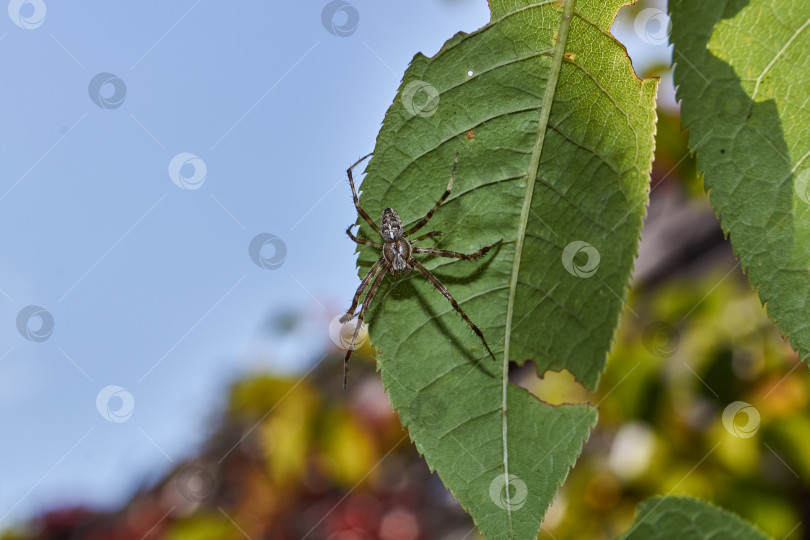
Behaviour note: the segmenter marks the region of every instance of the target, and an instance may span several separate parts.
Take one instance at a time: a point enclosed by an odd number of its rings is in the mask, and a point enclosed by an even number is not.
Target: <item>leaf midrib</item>
[[[508,461],[508,438],[507,403],[509,356],[511,333],[511,327],[522,253],[537,172],[544,143],[558,78],[560,73],[576,0],[565,0],[559,29],[541,106],[536,138],[527,174],[527,181],[516,240],[515,252],[509,290],[505,328],[502,381],[502,436],[504,477],[507,482],[509,478]],[[510,531],[512,531],[511,503],[509,489],[506,489],[506,508]]]

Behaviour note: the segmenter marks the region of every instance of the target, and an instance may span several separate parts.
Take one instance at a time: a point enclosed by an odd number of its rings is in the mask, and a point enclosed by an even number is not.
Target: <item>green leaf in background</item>
[[[596,388],[622,309],[645,210],[653,150],[656,80],[638,80],[621,45],[608,32],[623,0],[491,1],[492,23],[471,34],[456,34],[432,59],[418,54],[406,72],[397,97],[387,113],[362,188],[361,204],[375,220],[387,206],[397,210],[407,227],[423,216],[443,194],[457,153],[459,161],[452,193],[423,232],[439,230],[443,236],[423,243],[466,253],[503,239],[503,243],[476,263],[416,255],[448,288],[468,315],[483,331],[498,360],[494,361],[447,301],[418,272],[386,277],[372,305],[371,335],[389,397],[420,452],[475,521],[486,538],[536,538],[545,512],[596,421],[596,409],[588,404],[552,406],[507,382],[509,362],[535,361],[539,372],[567,369],[590,390]],[[360,258],[363,274],[380,253],[363,247]],[[372,229],[360,219],[360,236],[375,239]]]
[[[810,353],[810,149],[810,54],[810,3],[805,0],[680,0],[671,2],[676,86],[682,105],[682,127],[689,130],[689,147],[696,152],[699,170],[705,173],[705,183],[713,206],[752,285],[757,288],[770,316],[805,361]]]
[[[723,539],[746,540],[767,540],[767,536],[752,525],[732,513],[703,501],[688,497],[667,496],[647,499],[640,503],[636,519],[630,530],[619,538],[623,540],[681,540],[685,539],[696,540],[714,540]]]

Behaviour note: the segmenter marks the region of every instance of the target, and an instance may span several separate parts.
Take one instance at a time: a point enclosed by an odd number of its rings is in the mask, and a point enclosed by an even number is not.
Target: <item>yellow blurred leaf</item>
[[[362,427],[355,417],[345,411],[340,411],[329,414],[321,439],[321,462],[324,469],[333,481],[345,487],[352,487],[368,473],[373,469],[379,458],[372,437]]]
[[[265,460],[273,482],[277,486],[284,486],[294,483],[298,483],[306,471],[308,459],[312,452],[313,424],[315,417],[319,413],[320,400],[317,394],[305,384],[301,384],[288,391],[286,396],[272,411],[260,428],[260,440],[265,456]]]
[[[166,540],[229,540],[237,538],[239,533],[229,521],[223,515],[209,514],[198,514],[194,516],[179,520],[173,524],[167,532],[164,538]]]

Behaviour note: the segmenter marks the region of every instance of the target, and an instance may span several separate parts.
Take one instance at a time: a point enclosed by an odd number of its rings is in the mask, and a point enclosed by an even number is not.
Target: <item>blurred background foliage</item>
[[[599,422],[548,514],[540,538],[613,538],[630,527],[639,500],[657,494],[688,494],[708,500],[740,515],[776,538],[805,538],[810,536],[810,454],[808,450],[810,376],[749,287],[705,197],[676,114],[660,109],[650,207],[630,295],[607,367],[596,394],[590,395],[566,372],[537,376],[531,363],[510,373],[511,379],[551,403],[590,401],[599,405]],[[157,480],[146,483],[125,506],[111,512],[71,505],[46,511],[22,528],[1,533],[1,539],[127,539],[212,540],[217,539],[458,540],[479,538],[472,523],[420,457],[392,410],[374,368],[373,352],[367,344],[355,353],[347,393],[341,391],[342,350],[336,347],[319,359],[307,359],[310,371],[290,376],[258,373],[233,382],[225,409],[211,417],[212,433],[205,446]],[[730,427],[723,425],[723,411],[736,400],[752,404],[760,419],[739,412]],[[277,318],[275,332],[292,333],[311,316],[302,311]]]

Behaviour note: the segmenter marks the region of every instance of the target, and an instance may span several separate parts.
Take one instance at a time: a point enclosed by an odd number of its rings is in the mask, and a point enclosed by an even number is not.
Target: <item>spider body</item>
[[[396,211],[390,208],[386,208],[382,214],[382,220],[381,235],[384,241],[382,252],[389,271],[391,275],[395,275],[400,272],[404,271],[411,272],[414,267],[408,264],[412,251],[412,247],[409,241],[403,237],[403,233],[401,221]]]
[[[405,231],[400,216],[391,208],[385,208],[382,213],[381,226],[377,226],[360,205],[352,174],[353,169],[373,154],[368,154],[359,160],[346,171],[351,187],[355,206],[359,215],[382,237],[383,243],[357,238],[351,231],[354,225],[348,227],[346,233],[355,242],[362,245],[369,245],[381,250],[381,256],[362,280],[355,294],[350,308],[339,320],[345,323],[356,316],[358,319],[351,342],[344,359],[344,376],[343,385],[345,390],[347,382],[348,363],[366,312],[387,271],[393,276],[404,271],[410,272],[416,269],[446,298],[480,339],[490,356],[494,359],[494,355],[490,349],[480,329],[470,320],[450,293],[433,274],[413,257],[414,254],[426,254],[475,261],[501,242],[492,244],[470,254],[465,254],[440,249],[416,247],[412,244],[440,235],[440,231],[434,231],[409,240],[408,237],[423,227],[429,220],[450,194],[458,161],[458,153],[455,160],[447,189],[430,211],[414,225]],[[370,289],[363,300],[359,312],[355,315],[355,310],[364,291],[370,284]]]

